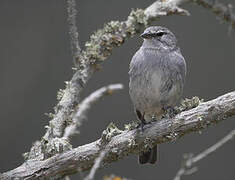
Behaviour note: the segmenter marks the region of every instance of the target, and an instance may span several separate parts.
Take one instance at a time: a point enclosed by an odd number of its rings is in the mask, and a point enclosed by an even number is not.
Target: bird
[[[129,90],[130,98],[134,106],[135,111],[140,123],[142,131],[144,131],[144,125],[151,122],[152,118],[154,117],[159,121],[168,110],[170,113],[179,102],[182,96],[186,73],[186,63],[177,42],[177,38],[168,28],[160,26],[151,26],[144,30],[141,36],[143,39],[142,45],[132,58],[129,68]],[[139,163],[144,164],[148,163],[155,164],[158,158],[158,147],[156,144],[154,147],[139,153]]]

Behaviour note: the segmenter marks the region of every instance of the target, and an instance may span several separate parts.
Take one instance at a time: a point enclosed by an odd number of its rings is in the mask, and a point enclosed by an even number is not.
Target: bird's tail
[[[142,164],[150,163],[151,164],[155,164],[157,162],[158,158],[158,147],[156,144],[153,148],[146,152],[141,152],[139,155],[139,163]]]

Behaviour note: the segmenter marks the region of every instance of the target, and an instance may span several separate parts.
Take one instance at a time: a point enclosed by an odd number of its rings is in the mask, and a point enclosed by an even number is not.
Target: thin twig
[[[85,118],[86,120],[87,112],[93,104],[106,95],[110,95],[115,92],[120,90],[123,89],[123,85],[121,84],[112,84],[105,87],[103,87],[97,90],[91,94],[86,98],[82,101],[78,108],[78,109],[74,114],[71,124],[65,128],[65,132],[63,137],[68,138],[78,133],[78,128],[82,123]]]
[[[100,167],[101,163],[103,160],[105,156],[106,152],[104,149],[102,152],[101,150],[100,156],[99,154],[98,158],[96,158],[95,162],[90,172],[87,177],[84,178],[84,180],[93,180],[94,178],[94,176],[98,168]]]
[[[71,46],[71,50],[73,59],[75,66],[77,66],[77,62],[76,60],[79,56],[81,52],[81,49],[79,44],[78,33],[76,22],[76,16],[77,12],[76,5],[76,1],[74,0],[67,0],[67,10],[68,16],[67,20],[69,24],[69,31],[71,42],[70,40]]]
[[[231,26],[234,30],[235,28],[235,15],[233,11],[231,10],[233,9],[232,4],[225,4],[221,3],[217,0],[188,0],[199,5],[207,9],[212,11],[212,13],[213,13],[223,21],[229,23],[229,29]]]
[[[206,157],[210,154],[214,152],[221,147],[226,143],[231,140],[232,140],[235,135],[235,129],[233,130],[223,138],[220,140],[215,144],[202,152],[195,156],[194,156],[191,154],[188,155],[184,157],[185,160],[183,161],[182,166],[177,173],[174,179],[175,180],[180,180],[183,175],[188,175],[193,173],[197,171],[197,167],[193,167],[194,164]]]

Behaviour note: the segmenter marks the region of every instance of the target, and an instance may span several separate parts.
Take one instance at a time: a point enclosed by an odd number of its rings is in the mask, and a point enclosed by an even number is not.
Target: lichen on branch
[[[10,177],[13,178],[23,178],[27,177],[28,179],[49,178],[55,176],[62,177],[77,172],[78,170],[82,172],[90,169],[93,165],[95,160],[103,149],[105,147],[107,151],[101,164],[102,167],[132,154],[137,154],[157,144],[174,141],[187,134],[200,131],[225,120],[232,116],[235,116],[235,92],[228,93],[215,99],[205,102],[201,102],[197,107],[181,112],[171,119],[165,118],[159,121],[153,122],[151,124],[145,125],[143,133],[139,127],[138,129],[119,131],[113,124],[109,126],[103,136],[105,138],[101,138],[93,142],[67,151],[56,155],[43,161],[32,160],[25,163],[13,170],[4,173],[0,177],[4,180]],[[102,142],[105,142],[103,147]]]

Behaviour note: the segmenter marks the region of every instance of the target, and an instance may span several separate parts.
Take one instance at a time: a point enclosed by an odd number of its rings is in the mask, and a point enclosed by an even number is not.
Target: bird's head
[[[144,40],[143,46],[151,48],[153,48],[174,49],[176,46],[177,48],[177,40],[174,34],[167,28],[159,26],[151,26],[153,27],[148,27],[141,35],[141,36]]]

